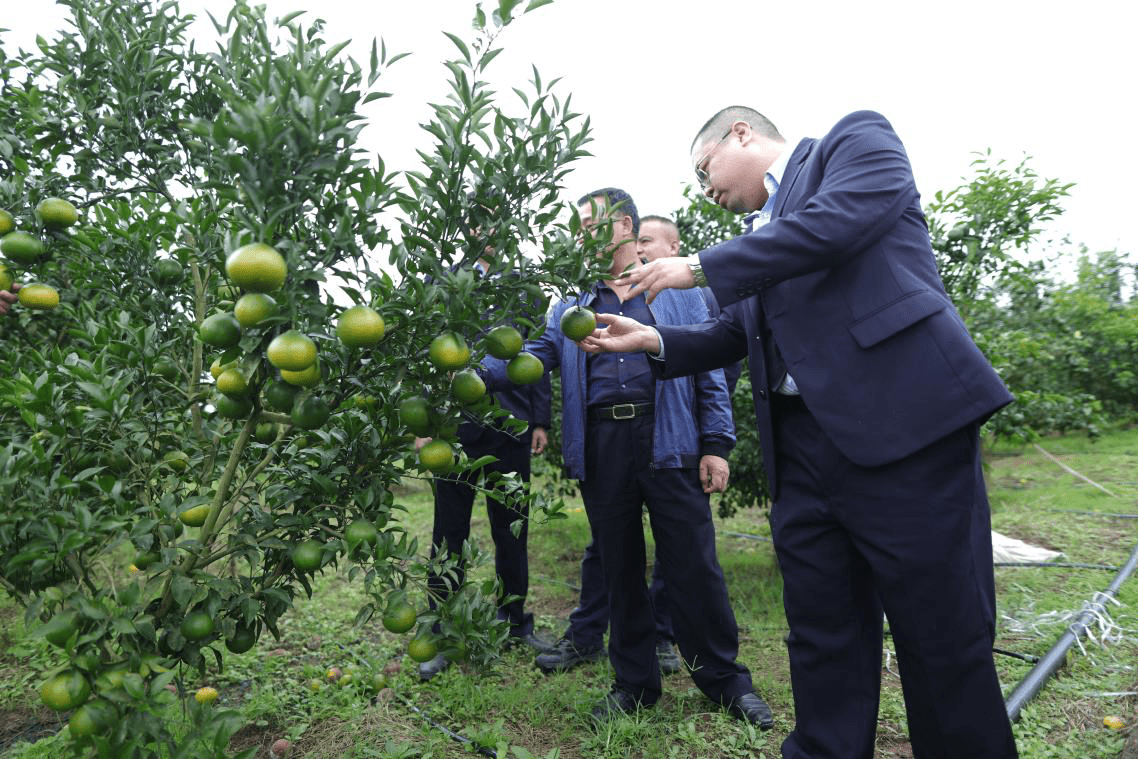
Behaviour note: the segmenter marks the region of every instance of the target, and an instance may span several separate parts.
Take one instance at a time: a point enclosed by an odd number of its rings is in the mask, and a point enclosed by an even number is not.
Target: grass
[[[740,660],[750,668],[757,688],[776,712],[776,728],[765,734],[730,718],[703,697],[685,674],[665,677],[665,695],[656,708],[598,727],[587,717],[592,704],[608,690],[612,675],[606,660],[551,677],[540,674],[527,650],[509,649],[486,671],[458,665],[428,683],[420,683],[405,650],[408,638],[388,633],[376,622],[358,630],[351,623],[364,598],[362,588],[331,572],[319,576],[313,598],[302,600],[282,620],[280,642],[267,637],[249,654],[227,657],[224,672],[210,674],[209,683],[221,691],[223,704],[240,709],[248,722],[231,744],[234,749],[256,747],[263,758],[274,739],[288,737],[304,757],[452,757],[495,754],[503,759],[606,757],[778,757],[780,743],[793,726],[793,708],[783,639],[787,632],[779,599],[780,587],[764,513],[749,511],[719,522],[719,552],[740,627]],[[1031,446],[998,445],[986,457],[995,531],[1064,552],[1063,562],[1122,567],[1136,542],[1135,521],[1111,515],[1138,511],[1138,428],[1108,434],[1095,442],[1071,436],[1046,440],[1042,446],[1067,465],[1115,493],[1112,497],[1065,471]],[[1015,729],[1022,757],[1129,759],[1138,755],[1134,691],[1138,690],[1138,626],[1131,611],[1138,602],[1138,584],[1130,580],[1091,629],[1091,636],[1069,653],[1062,669],[1024,709]],[[1043,656],[1095,594],[1105,589],[1116,575],[1109,569],[998,567],[998,649],[1022,656]],[[0,757],[50,759],[68,755],[57,733],[65,722],[38,706],[37,686],[53,655],[24,632],[21,612],[6,601],[0,608],[0,715]],[[568,503],[568,519],[530,527],[531,588],[528,604],[544,637],[558,637],[575,602],[580,554],[588,538],[587,522],[578,502]],[[911,757],[894,658],[884,675],[877,756]],[[358,681],[391,661],[399,670],[378,699],[359,689],[328,685],[323,674],[333,665],[352,672]],[[431,529],[430,492],[413,484],[402,496],[408,529],[426,545]],[[1000,654],[995,657],[1006,694],[1032,669],[1022,658]],[[476,510],[472,537],[493,556],[485,514]],[[1102,726],[1105,715],[1121,716],[1128,727],[1115,731]],[[471,572],[476,579],[492,573],[492,562]]]

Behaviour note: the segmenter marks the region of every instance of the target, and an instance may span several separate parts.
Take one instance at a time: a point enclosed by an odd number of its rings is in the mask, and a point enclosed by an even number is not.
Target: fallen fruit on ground
[[[198,703],[206,705],[211,704],[217,700],[219,696],[218,691],[212,687],[206,686],[196,690],[194,697]]]
[[[355,348],[375,346],[383,339],[385,332],[385,323],[382,316],[376,311],[365,305],[356,305],[345,310],[339,318],[337,328],[337,336],[346,346]]]
[[[274,742],[270,748],[270,755],[276,759],[285,759],[291,751],[291,742],[285,739],[279,739]]]
[[[287,265],[280,253],[266,243],[256,242],[241,247],[229,254],[225,262],[226,274],[233,283],[246,290],[256,292],[270,292],[279,288],[284,282],[287,275]]]

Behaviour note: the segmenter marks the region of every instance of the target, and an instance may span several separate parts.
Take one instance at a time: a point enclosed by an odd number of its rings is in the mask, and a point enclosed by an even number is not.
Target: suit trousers
[[[603,638],[609,624],[609,603],[605,586],[603,564],[594,539],[585,548],[581,564],[581,588],[578,606],[571,612],[565,637],[581,649],[595,648],[603,645]],[[657,641],[674,642],[674,636],[662,569],[658,560],[653,563],[652,577],[649,588],[655,622]]]
[[[516,440],[502,433],[493,432],[492,439],[496,441],[490,446],[473,444],[465,446],[467,455],[473,459],[489,454],[499,459],[481,469],[435,480],[434,522],[431,557],[435,557],[444,544],[450,554],[461,555],[462,546],[469,536],[472,513],[476,492],[474,485],[486,472],[515,473],[526,483],[530,478],[531,452],[531,432]],[[519,510],[508,506],[488,493],[486,497],[487,514],[495,550],[495,568],[503,596],[517,596],[499,605],[499,618],[509,620],[511,627],[510,636],[522,636],[533,632],[533,616],[524,611],[524,602],[528,592],[528,506]],[[432,575],[428,582],[431,589],[444,596],[450,591],[450,583],[444,578]],[[515,536],[510,525],[520,519],[522,523],[520,532]],[[462,580],[462,568],[457,579]],[[436,607],[432,596],[431,607]]]
[[[725,704],[753,690],[749,671],[737,661],[738,630],[716,554],[714,525],[707,494],[702,492],[697,469],[655,469],[652,460],[654,418],[649,416],[626,420],[589,422],[586,434],[586,477],[580,485],[595,544],[601,556],[610,607],[609,655],[615,674],[615,687],[629,694],[646,706],[654,704],[661,696],[661,680],[655,648],[656,634],[652,604],[645,580],[646,554],[642,517],[646,505],[671,612],[676,641],[696,685],[715,702]]]
[[[788,646],[797,724],[782,746],[784,759],[873,759],[881,676],[884,611],[897,655],[914,759],[1005,759],[1017,755],[992,656],[994,597],[989,508],[980,463],[978,431],[974,425],[960,430],[900,461],[871,469],[853,464],[831,443],[799,398],[773,397],[774,437],[780,489],[771,513],[772,534],[784,585],[784,605],[790,628]]]

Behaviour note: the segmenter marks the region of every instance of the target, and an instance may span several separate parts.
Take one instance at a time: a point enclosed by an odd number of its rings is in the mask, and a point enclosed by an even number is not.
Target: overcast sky
[[[582,161],[567,182],[572,197],[600,186],[617,185],[629,190],[643,213],[670,213],[683,203],[679,190],[693,179],[687,150],[695,131],[720,107],[738,103],[762,110],[788,136],[822,136],[845,112],[873,108],[891,120],[907,147],[924,200],[969,178],[975,152],[989,150],[1014,165],[1027,154],[1039,175],[1075,183],[1063,218],[1053,230],[1095,249],[1138,250],[1138,236],[1127,208],[1138,171],[1134,133],[1137,111],[1132,11],[1116,0],[1085,0],[1077,4],[1034,0],[955,0],[951,2],[802,0],[777,3],[737,0],[673,3],[645,0],[559,0],[520,18],[497,41],[504,50],[488,72],[509,108],[513,106],[512,84],[525,88],[535,64],[545,81],[561,76],[560,94],[572,94],[575,109],[592,117],[594,157]],[[325,18],[328,41],[353,40],[348,52],[365,64],[372,37],[383,37],[389,51],[413,53],[393,66],[380,84],[395,96],[369,105],[365,147],[382,155],[389,170],[415,168],[415,150],[430,143],[418,125],[429,118],[428,103],[444,98],[448,73],[440,61],[456,54],[443,29],[468,37],[474,3],[466,0],[266,0],[270,18],[307,9],[306,19]],[[63,10],[46,0],[8,3],[0,23],[13,30],[2,38],[6,46],[31,46],[37,33],[49,36],[62,25]],[[182,9],[225,15],[229,0],[182,0]],[[212,28],[201,24],[202,39],[212,39]]]

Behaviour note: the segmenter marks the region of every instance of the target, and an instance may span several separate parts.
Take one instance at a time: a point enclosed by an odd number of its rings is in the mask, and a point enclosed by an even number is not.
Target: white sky
[[[924,201],[969,177],[974,153],[988,149],[1014,165],[1026,154],[1039,175],[1076,184],[1053,233],[1101,249],[1138,250],[1138,233],[1127,212],[1130,186],[1138,174],[1134,129],[1138,112],[1133,11],[1117,0],[1085,0],[1076,4],[1041,0],[957,0],[933,3],[916,0],[867,0],[859,4],[834,0],[709,0],[684,4],[644,0],[557,0],[511,24],[497,42],[504,50],[488,71],[505,104],[514,106],[513,84],[527,90],[533,63],[546,81],[561,76],[559,92],[593,120],[592,157],[579,162],[567,185],[572,198],[599,186],[616,185],[629,190],[643,213],[670,213],[681,205],[680,188],[693,180],[687,151],[693,134],[712,113],[727,104],[748,104],[764,112],[789,136],[821,136],[842,114],[864,108],[878,110],[891,120],[908,149]],[[305,19],[325,18],[327,41],[353,40],[347,51],[366,67],[372,37],[383,37],[389,52],[411,52],[378,83],[395,96],[369,105],[365,147],[382,155],[389,170],[416,168],[415,149],[427,146],[430,137],[417,126],[429,117],[428,103],[444,98],[448,73],[440,61],[457,53],[441,30],[467,38],[474,5],[470,0],[266,0],[270,18],[307,8]],[[46,0],[8,3],[0,23],[13,30],[2,37],[6,47],[31,46],[37,33],[50,36],[62,25],[63,10]],[[224,15],[230,0],[182,0],[182,9]],[[206,39],[213,39],[208,22],[199,27]]]

